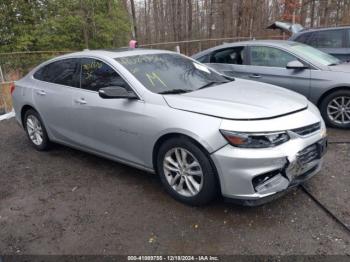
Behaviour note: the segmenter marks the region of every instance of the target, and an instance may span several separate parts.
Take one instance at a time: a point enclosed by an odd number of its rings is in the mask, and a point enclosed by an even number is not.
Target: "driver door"
[[[305,69],[287,69],[286,67],[289,61],[299,60],[298,58],[288,52],[274,47],[264,46],[249,46],[249,69],[250,73],[248,74],[247,79],[263,82],[286,88],[304,95],[304,96],[309,97],[310,93],[310,83],[311,71],[309,68]]]
[[[129,89],[130,88],[124,80],[113,68],[103,61],[91,58],[85,58],[81,60],[81,89],[78,89],[73,96],[73,102],[75,109],[75,122],[74,124],[80,135],[79,145],[105,155],[122,159],[127,159],[136,163],[142,164],[141,155],[142,151],[139,146],[142,142],[144,138],[140,128],[140,122],[144,115],[144,103],[139,100],[117,99],[104,99],[100,97],[98,93],[99,89],[104,87],[119,86]]]

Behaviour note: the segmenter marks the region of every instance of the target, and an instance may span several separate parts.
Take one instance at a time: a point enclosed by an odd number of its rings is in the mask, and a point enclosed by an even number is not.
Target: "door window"
[[[310,45],[317,48],[342,48],[343,44],[343,30],[326,30],[324,31],[314,32],[311,38],[308,43]]]
[[[74,87],[79,87],[79,63],[78,59],[66,59],[58,61],[49,64],[39,69],[38,71],[34,73],[34,78],[43,81]]]
[[[82,66],[81,73],[81,88],[88,90],[95,91],[97,92],[100,88],[117,86],[121,86],[125,88],[129,88],[127,84],[119,74],[107,64],[101,61],[95,59],[87,58],[83,58],[81,66]]]
[[[234,64],[240,64],[238,65],[244,64],[245,60],[244,53],[244,47],[240,46],[242,47],[239,47],[229,48],[214,52],[212,56],[211,55],[210,63],[215,63]]]
[[[297,60],[297,58],[290,54],[282,50],[275,48],[271,47],[259,46],[252,46],[250,50],[251,50],[251,65],[259,66],[274,67],[281,67],[285,68],[286,66],[290,61]]]

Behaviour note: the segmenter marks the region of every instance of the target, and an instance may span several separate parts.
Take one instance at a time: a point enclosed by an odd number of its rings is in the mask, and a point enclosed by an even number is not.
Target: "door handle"
[[[75,102],[76,103],[83,105],[81,104],[87,104],[86,100],[83,98],[79,99],[76,99],[74,100]]]
[[[46,94],[47,93],[43,90],[37,90],[36,93],[37,94],[41,96],[45,96]]]
[[[257,74],[252,74],[248,76],[251,78],[256,78],[254,79],[261,78],[261,75]]]

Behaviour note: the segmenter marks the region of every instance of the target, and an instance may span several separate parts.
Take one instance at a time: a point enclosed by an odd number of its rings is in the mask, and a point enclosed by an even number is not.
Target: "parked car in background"
[[[345,27],[322,28],[310,29],[305,29],[291,36],[289,40],[303,43],[319,49],[324,52],[332,55],[343,61],[350,61],[350,25]]]
[[[317,108],[303,96],[285,89],[258,82],[227,78],[204,65],[182,55],[168,51],[136,49],[132,51],[87,51],[66,55],[43,63],[17,82],[12,94],[17,121],[22,125],[33,146],[39,150],[47,149],[51,141],[60,143],[158,174],[167,192],[178,200],[191,205],[199,205],[207,203],[219,193],[228,198],[238,200],[246,204],[261,203],[272,199],[316,174],[321,168],[327,142],[325,125]]]
[[[343,61],[350,61],[350,26],[333,27],[315,28],[304,28],[299,24],[293,24],[286,22],[282,22],[276,21],[276,22],[266,28],[273,29],[279,29],[291,33],[292,35],[289,39],[290,41],[294,41],[306,44],[319,49],[324,52],[332,55]]]
[[[341,128],[350,128],[350,63],[342,62],[338,59],[332,56],[310,46],[295,42],[278,40],[264,40],[260,41],[250,41],[225,44],[209,49],[193,55],[194,59],[207,64],[218,71],[226,75],[268,83],[289,89],[304,95],[319,108],[324,119],[329,126]]]

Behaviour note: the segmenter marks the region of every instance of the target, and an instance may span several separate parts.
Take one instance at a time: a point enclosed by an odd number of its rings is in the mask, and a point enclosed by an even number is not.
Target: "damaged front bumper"
[[[296,186],[313,176],[320,171],[323,162],[323,158],[327,148],[327,140],[324,129],[309,136],[303,137],[291,134],[292,139],[284,144],[274,148],[254,149],[246,149],[238,148],[228,145],[212,154],[212,158],[217,168],[219,175],[222,194],[229,201],[251,206],[263,204],[279,197],[285,193],[291,188]]]

